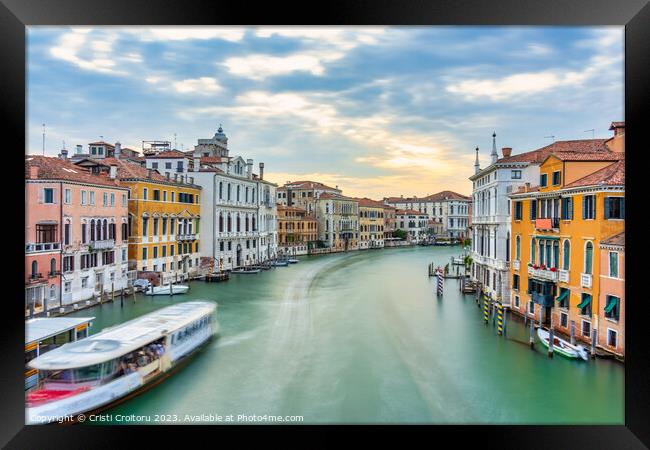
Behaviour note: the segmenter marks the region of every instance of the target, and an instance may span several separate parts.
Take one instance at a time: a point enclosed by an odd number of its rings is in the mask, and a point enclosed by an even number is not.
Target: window
[[[535,220],[537,217],[537,200],[531,200],[530,203],[530,218],[531,220]]]
[[[159,247],[155,246],[153,248],[153,258],[157,258],[158,256],[158,248]]]
[[[167,200],[167,191],[163,191],[163,201],[166,202]]]
[[[64,292],[66,293],[70,293],[71,291],[71,283],[72,282],[68,281],[64,283]],[[53,297],[57,296],[56,295],[55,293]]]
[[[595,195],[585,195],[583,197],[582,210],[583,214],[582,215],[583,219],[595,219]]]
[[[582,334],[583,336],[588,338],[591,337],[591,326],[590,322],[586,321],[582,321]]]
[[[611,347],[617,347],[617,334],[616,330],[608,329],[607,345]]]
[[[521,237],[517,235],[516,240],[515,259],[518,260],[520,260],[521,254]]]
[[[64,192],[64,201],[66,204],[70,204],[71,202],[72,194],[71,189],[65,189]]]
[[[107,206],[108,204],[108,193],[104,192],[103,195],[103,206]]]
[[[514,296],[514,303],[516,308],[519,308],[520,306],[520,300],[519,296]]]
[[[160,190],[153,190],[153,200],[158,201],[160,201]]]
[[[152,162],[152,164],[151,165],[153,169],[158,169],[158,162]]]
[[[535,309],[534,307],[534,303],[533,301],[529,301],[529,307],[528,309],[530,314],[534,314]]]
[[[122,194],[122,205],[123,207],[127,206],[127,196],[126,194]]]
[[[578,307],[580,311],[580,315],[589,316],[591,316],[592,312],[591,303],[592,297],[590,294],[582,293],[581,296],[581,302],[578,306]]]
[[[592,265],[593,253],[593,245],[591,242],[587,242],[587,243],[585,247],[585,254],[584,273],[587,274],[592,274],[592,269],[593,263]]]
[[[513,276],[513,289],[518,290],[519,290],[520,283],[519,282],[520,278],[519,275],[515,274]]]
[[[571,220],[573,217],[573,205],[572,198],[570,197],[566,197],[561,199],[561,218],[564,220]]]
[[[570,241],[566,239],[563,244],[563,269],[565,270],[569,270],[570,264],[570,246],[571,248]]]
[[[86,205],[87,201],[87,191],[81,191],[81,205]]]
[[[514,202],[514,219],[517,220],[521,220],[522,218],[522,202],[520,201],[516,201],[518,202]]]
[[[567,288],[562,288],[562,286],[559,290],[559,295],[557,298],[558,302],[558,306],[562,308],[568,308],[570,304],[570,290]]]
[[[605,316],[606,318],[618,321],[620,313],[620,298],[615,296],[607,295],[606,298],[606,303],[604,309]]]
[[[175,192],[171,192],[171,202],[175,202]]]
[[[568,315],[565,313],[561,313],[560,316],[560,326],[566,328],[568,327]]]
[[[618,252],[609,251],[609,276],[613,278],[618,278]]]
[[[147,259],[147,248],[145,247],[143,248],[142,249],[142,259],[145,260]]]
[[[81,287],[83,288],[87,288],[88,286],[88,276],[85,276],[81,278]]]
[[[94,191],[90,191],[89,196],[89,204],[91,205],[95,205],[95,193]]]
[[[49,204],[53,204],[54,202],[54,189],[52,188],[44,188],[43,191],[43,203]]]
[[[511,173],[511,178],[514,179],[521,179],[522,175],[522,171],[520,170],[512,170]]]
[[[547,181],[548,175],[546,174],[541,174],[540,177],[540,186],[542,187],[546,187],[547,185]]]
[[[66,245],[70,245],[71,235],[71,226],[69,223],[65,223],[67,224],[64,224],[64,244]]]
[[[605,197],[604,202],[605,210],[604,215],[605,219],[624,219],[624,197]]]
[[[143,199],[146,200],[147,200],[148,190],[147,188],[143,188]]]
[[[535,238],[531,238],[531,253],[530,262],[534,264],[536,260],[536,240]]]
[[[112,193],[110,195],[110,206],[115,206],[115,195],[116,194]]]
[[[552,175],[552,183],[555,187],[556,186],[561,184],[561,171],[554,171]]]
[[[36,233],[37,243],[50,243],[57,242],[57,225],[52,225],[36,224]]]
[[[171,169],[172,167],[172,163],[170,162],[166,162],[165,164],[165,168],[167,169]]]

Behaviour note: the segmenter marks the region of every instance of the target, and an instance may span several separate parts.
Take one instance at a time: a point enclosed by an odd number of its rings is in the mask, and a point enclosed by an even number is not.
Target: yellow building
[[[181,176],[164,176],[152,169],[147,169],[139,164],[120,159],[106,158],[100,161],[87,159],[79,162],[78,165],[94,167],[93,171],[117,170],[116,176],[120,183],[130,189],[128,202],[129,218],[129,268],[139,272],[156,273],[160,278],[161,285],[171,281],[188,279],[199,275],[200,259],[199,247],[201,187],[193,184],[193,178]]]
[[[308,254],[308,250],[314,245],[318,238],[317,221],[313,216],[310,216],[304,208],[281,205],[277,205],[278,237],[278,247],[281,253],[285,255],[301,255]]]
[[[604,316],[606,307],[600,300],[600,243],[624,230],[624,145],[620,145],[619,136],[605,143],[605,148],[595,151],[581,151],[580,141],[575,141],[575,148],[550,154],[540,165],[540,184],[536,187],[525,186],[510,196],[512,204],[511,278],[513,310],[541,322],[545,326],[589,344],[594,331],[598,329],[599,316]]]
[[[366,198],[356,198],[359,204],[359,249],[380,248],[384,248],[384,237],[385,217],[384,219],[385,206],[382,202],[373,200]]]

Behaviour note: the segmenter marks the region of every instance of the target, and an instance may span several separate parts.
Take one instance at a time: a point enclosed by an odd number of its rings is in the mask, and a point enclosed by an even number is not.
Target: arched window
[[[121,233],[121,237],[123,241],[127,241],[128,237],[128,227],[127,223],[122,223],[121,228],[122,229]]]
[[[554,240],[553,245],[553,263],[552,267],[557,268],[560,266],[559,261],[559,242]]]
[[[223,232],[224,231],[223,228],[224,224],[223,219],[223,215],[221,212],[219,215],[219,232]]]
[[[96,224],[95,235],[95,240],[101,240],[101,220],[97,220]]]
[[[510,234],[508,231],[506,241],[506,261],[510,261]]]
[[[240,201],[240,187],[241,186],[237,185],[237,189],[236,200],[239,201]]]
[[[102,235],[102,239],[107,239],[108,233],[108,222],[105,218],[103,222]]]
[[[553,263],[552,260],[552,245],[551,241],[547,240],[545,245],[546,249],[546,266],[550,268],[550,266],[551,268]]]
[[[223,182],[220,181],[219,184],[219,199],[223,199]]]
[[[571,247],[569,239],[566,239],[563,244],[563,269],[565,270],[569,270],[570,264],[570,247]]]
[[[256,231],[256,220],[255,216],[253,216],[252,221],[252,231]]]
[[[35,278],[38,272],[38,264],[36,260],[35,259],[32,263],[31,268],[32,277]]]
[[[227,231],[230,232],[232,231],[232,219],[231,214],[228,214],[227,221]]]
[[[54,284],[50,286],[49,293],[50,299],[56,299],[56,287]]]
[[[53,257],[50,261],[50,274],[52,274],[53,275],[56,271],[56,259],[54,258]]]
[[[584,269],[585,269],[584,273],[587,274],[592,274],[593,250],[593,245],[591,242],[587,242],[586,246],[585,247],[585,262]]]
[[[93,218],[90,223],[90,242],[95,241],[95,231],[96,233],[95,225],[95,221]]]
[[[521,254],[521,238],[520,236],[516,236],[516,243],[515,254],[516,252],[515,258],[516,260],[520,260]]]
[[[531,238],[531,263],[535,264],[536,262],[536,240],[535,238]]]
[[[236,224],[236,231],[239,232],[241,231],[241,222],[239,214],[237,215]]]
[[[245,221],[245,231],[249,231],[249,218],[250,217],[246,216]]]

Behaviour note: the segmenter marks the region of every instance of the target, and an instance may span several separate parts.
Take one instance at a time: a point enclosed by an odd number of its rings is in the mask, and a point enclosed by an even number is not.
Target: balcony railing
[[[592,286],[592,275],[590,274],[583,274],[585,273],[581,274],[581,287],[587,288],[591,288]]]
[[[515,270],[519,270],[520,268],[520,260],[514,260],[512,261],[513,269]]]
[[[559,229],[559,218],[539,218],[535,220],[535,228],[538,230],[548,230]]]
[[[30,253],[45,252],[60,250],[61,246],[60,242],[54,242],[50,243],[26,243],[26,253]]]
[[[548,269],[535,269],[530,265],[528,268],[528,274],[533,277],[540,279],[551,281],[557,281],[558,277],[558,271],[552,271]]]
[[[559,270],[558,273],[558,280],[561,282],[568,283],[569,281],[569,271],[567,270]]]
[[[109,249],[114,247],[115,243],[114,239],[108,239],[104,240],[100,240],[90,241],[89,246],[96,250],[98,250]]]
[[[176,236],[176,240],[178,241],[182,241],[193,240],[197,239],[196,234],[177,234]]]

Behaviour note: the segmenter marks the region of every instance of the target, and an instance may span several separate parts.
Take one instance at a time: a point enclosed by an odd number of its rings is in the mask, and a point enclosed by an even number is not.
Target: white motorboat
[[[36,388],[26,393],[26,424],[37,424],[57,421],[63,417],[71,417],[74,422],[80,414],[102,411],[143,391],[169,376],[209,341],[218,330],[218,323],[215,319],[216,303],[208,301],[190,301],[176,304],[145,315],[77,341],[65,344],[28,362],[30,368],[39,370],[39,380]]]
[[[275,267],[284,267],[288,266],[289,262],[285,260],[277,260],[279,261],[275,261],[271,262],[271,265]]]
[[[588,353],[584,347],[580,345],[573,345],[565,340],[554,335],[553,344],[553,351],[566,357],[575,359],[580,358],[584,360],[588,360]],[[544,346],[549,347],[549,340],[550,335],[549,332],[541,328],[537,328],[537,333],[538,337]]]
[[[189,285],[179,285],[181,284],[171,285],[167,285],[155,286],[151,286],[145,291],[145,295],[173,295],[184,294],[189,291]]]
[[[286,261],[290,264],[295,264],[300,262],[299,259],[291,258],[293,259],[289,259]]]
[[[259,269],[235,269],[230,272],[233,274],[253,274],[260,273],[261,270]]]

